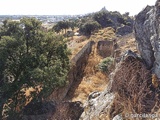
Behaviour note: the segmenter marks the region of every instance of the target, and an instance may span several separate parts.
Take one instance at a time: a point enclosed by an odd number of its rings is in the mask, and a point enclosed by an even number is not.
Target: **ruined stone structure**
[[[88,60],[89,54],[90,54],[92,50],[92,46],[94,43],[95,42],[91,41],[87,43],[76,55],[71,61],[71,68],[68,74],[68,82],[66,86],[61,88],[56,89],[49,98],[51,100],[57,101],[57,102],[64,99],[72,85],[73,85],[73,83],[80,79],[81,79],[81,78],[83,75],[83,70],[84,70]]]
[[[103,57],[103,58],[108,57],[113,55],[113,52],[115,48],[113,48],[114,42],[115,41],[103,40],[102,41],[98,41],[97,46],[97,51],[99,55]]]

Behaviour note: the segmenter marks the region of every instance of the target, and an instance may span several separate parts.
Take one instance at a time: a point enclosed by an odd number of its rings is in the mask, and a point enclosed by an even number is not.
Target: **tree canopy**
[[[100,24],[98,22],[94,21],[89,21],[85,23],[80,26],[80,32],[85,35],[91,35],[91,33],[100,28]]]
[[[58,33],[62,30],[64,29],[66,34],[66,28],[67,30],[70,26],[70,23],[67,21],[61,21],[57,22],[57,24],[55,26],[54,25],[52,29],[56,32]]]
[[[18,22],[10,20],[5,20],[0,30],[0,89],[0,100],[1,98],[0,105],[0,119],[2,119],[2,110],[4,113],[4,104],[10,106],[5,109],[8,115],[12,115],[10,113],[17,113],[16,107],[18,105],[23,107],[25,104],[26,98],[24,89],[26,89],[30,87],[37,88],[37,86],[42,89],[39,93],[36,91],[31,93],[31,97],[36,100],[40,100],[44,99],[51,94],[56,87],[62,86],[65,84],[68,71],[69,67],[69,62],[67,46],[63,40],[64,37],[53,34],[53,32],[46,32],[41,29],[41,22],[36,19],[32,18],[23,18]],[[9,101],[12,100],[12,102]]]

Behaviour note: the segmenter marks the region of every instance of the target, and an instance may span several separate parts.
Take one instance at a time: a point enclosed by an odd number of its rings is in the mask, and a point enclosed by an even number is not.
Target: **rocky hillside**
[[[84,52],[89,50],[84,46],[78,53],[79,58],[75,58],[77,61],[71,74],[74,79],[65,92],[67,96],[64,95],[60,100],[68,100],[73,102],[68,102],[64,103],[60,101],[55,107],[55,111],[50,113],[48,119],[69,119],[78,120],[76,119],[85,120],[152,120],[159,120],[155,118],[160,112],[160,94],[159,96],[160,90],[159,84],[160,74],[160,69],[159,65],[160,57],[159,46],[160,32],[160,23],[159,19],[160,15],[160,0],[157,0],[155,6],[148,6],[144,9],[135,17],[134,28],[134,34],[129,32],[124,32],[127,28],[123,31],[122,29],[122,36],[119,36],[117,24],[111,25],[111,21],[110,22],[111,27],[116,27],[115,33],[111,39],[104,39],[104,31],[108,31],[110,29],[100,30],[91,35],[87,42],[92,40],[90,47],[89,52]],[[110,56],[114,57],[114,69],[110,74],[98,72],[95,66],[103,59],[103,58]],[[56,95],[62,97],[61,93],[64,89],[58,91]],[[103,38],[102,41],[96,37],[99,36]],[[99,21],[100,24],[104,25],[103,21]],[[109,13],[103,9],[101,12]],[[113,18],[107,17],[111,20],[115,22]],[[111,49],[111,53],[107,56],[106,51],[108,54]],[[82,64],[84,59],[86,65]],[[121,27],[125,27],[124,23]],[[34,119],[38,117],[32,116]],[[79,44],[82,42],[76,43],[73,44]],[[81,71],[77,72],[79,68]],[[24,117],[30,117],[29,115]],[[75,101],[80,101],[78,103]],[[69,44],[72,45],[72,42]],[[64,118],[62,117],[64,114]]]
[[[97,12],[85,15],[80,18],[76,20],[76,25],[80,28],[80,32],[83,34],[87,34],[85,33],[91,30],[90,29],[86,30],[86,26],[90,26],[91,24],[91,23],[95,25],[94,28],[98,29],[101,28],[111,27],[114,28],[114,29],[118,35],[125,35],[132,32],[133,30],[133,26],[134,18],[128,15],[130,14],[126,12],[125,14],[121,14],[117,11],[109,11],[104,8],[103,9]],[[98,26],[100,27],[97,27]]]
[[[103,93],[107,95],[106,98],[100,98],[98,103],[99,103],[103,104],[102,99],[103,99],[105,104],[110,104],[110,101],[112,101],[114,97],[114,94],[107,94],[104,91],[109,82],[109,74],[105,73],[101,73],[103,72],[97,70],[96,66],[106,57],[112,56],[113,52],[113,44],[114,46],[112,39],[116,38],[115,37],[115,32],[114,34],[111,28],[105,28],[92,35],[89,39],[85,40],[74,41],[72,40],[69,44],[69,46],[74,49],[72,49],[73,53],[71,54],[74,54],[76,46],[81,46],[83,47],[78,47],[79,50],[76,55],[72,59],[76,59],[75,66],[71,70],[69,74],[69,83],[66,87],[61,89],[57,89],[50,97],[49,100],[54,100],[58,102],[58,104],[56,103],[49,102],[46,104],[53,104],[55,110],[48,111],[48,107],[50,106],[45,106],[46,102],[40,106],[39,107],[46,110],[46,111],[43,115],[41,111],[37,113],[38,115],[36,118],[33,112],[33,114],[26,112],[31,110],[25,110],[24,114],[25,114],[24,118],[27,119],[31,118],[34,119],[38,119],[42,116],[42,120],[47,119],[58,118],[58,114],[63,114],[65,115],[60,117],[62,118],[63,117],[67,119],[73,119],[73,120],[78,117],[80,117],[81,113],[82,115],[81,119],[87,117],[87,111],[86,110],[88,102],[87,101],[88,99],[92,101],[92,105],[95,97]],[[135,51],[136,53],[136,49],[135,40],[133,34],[129,34],[124,36],[119,37],[116,39],[117,47],[115,50],[115,53],[119,53],[115,56],[116,58],[114,59],[118,59],[123,52],[130,49]],[[73,111],[74,107],[71,106],[77,106],[76,100],[77,101],[81,101],[79,102],[78,103],[78,108],[81,111],[76,111],[77,109],[75,109],[76,112],[77,113],[72,116],[70,116],[71,112],[68,111]],[[94,44],[92,46],[91,53],[86,52],[89,47],[86,46],[88,46],[87,41],[89,44],[91,40],[94,40]],[[37,104],[33,105],[30,105],[28,108],[32,109],[32,107],[37,108]],[[73,102],[62,102],[59,100],[71,101]],[[66,109],[67,113],[63,113],[62,109]],[[104,106],[102,104],[101,110],[98,112],[100,113]],[[82,113],[84,109],[85,113],[86,111],[86,114]],[[83,108],[81,103],[82,102],[83,104]],[[100,116],[97,116],[97,120],[98,118]],[[108,38],[110,39],[112,40],[108,40]],[[104,117],[104,114],[103,116],[100,117]],[[51,115],[54,114],[54,116]],[[66,92],[69,91],[68,93]],[[111,97],[112,99],[109,98]],[[93,116],[94,118],[94,113]]]
[[[110,81],[105,91],[101,92],[96,92],[90,95],[86,107],[85,112],[82,114],[81,119],[90,120],[94,119],[97,120],[103,120],[101,119],[108,120],[112,119],[115,120],[144,120],[158,120],[159,108],[160,97],[159,96],[159,80],[160,76],[159,61],[159,33],[159,28],[160,20],[159,22],[160,1],[158,0],[154,6],[148,6],[143,10],[136,16],[135,21],[134,28],[136,41],[138,45],[138,51],[136,51],[138,55],[133,52],[129,50],[123,54],[120,62],[116,65],[116,69],[110,75]]]

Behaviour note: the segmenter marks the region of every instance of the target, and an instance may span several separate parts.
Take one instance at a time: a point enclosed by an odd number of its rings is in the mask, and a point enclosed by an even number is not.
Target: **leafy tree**
[[[73,31],[75,29],[76,25],[75,21],[69,21],[69,26],[72,30]]]
[[[93,19],[98,22],[101,26],[101,27],[105,28],[103,27],[108,27],[112,25],[113,24],[112,20],[108,17],[108,12],[106,11],[102,11],[98,12],[93,15]]]
[[[26,97],[24,93],[24,89],[26,89],[30,87],[37,88],[37,86],[42,89],[39,93],[36,91],[31,93],[31,97],[35,100],[40,100],[44,99],[51,94],[53,90],[57,87],[62,86],[65,84],[68,71],[69,67],[69,62],[67,46],[63,40],[63,37],[54,35],[52,32],[44,32],[41,28],[41,22],[33,18],[25,18],[18,22],[14,22],[10,20],[6,20],[0,30],[0,88],[0,100],[1,98],[0,105],[0,119],[2,119],[2,113],[4,105],[10,106],[5,110],[10,118],[12,113],[18,113],[17,108],[18,104],[22,108],[26,103]]]
[[[61,30],[60,25],[59,27],[57,23],[56,25],[53,26],[52,30],[56,31],[55,32],[59,33]]]
[[[98,22],[94,21],[91,21],[87,22],[82,25],[81,24],[80,31],[80,32],[84,34],[85,35],[91,35],[91,33],[100,28],[100,26]]]
[[[117,20],[120,24],[126,24],[126,22],[123,17],[118,17]]]
[[[19,23],[15,21],[13,22],[14,21],[7,19],[9,20],[4,20],[3,23],[3,27],[0,28],[1,32],[0,33],[0,39],[2,35],[3,36],[11,36],[13,34],[21,34],[20,31],[21,33],[21,28],[19,27]]]
[[[69,22],[67,21],[59,21],[55,26],[54,25],[52,29],[56,31],[58,34],[61,30],[65,30],[65,35],[66,33],[66,31],[69,27]]]

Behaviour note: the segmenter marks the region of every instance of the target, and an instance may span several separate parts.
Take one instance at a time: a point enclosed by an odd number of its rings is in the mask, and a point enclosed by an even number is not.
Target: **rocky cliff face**
[[[134,29],[135,33],[136,40],[138,44],[138,48],[140,53],[142,57],[145,61],[149,69],[152,69],[152,72],[156,74],[159,79],[160,77],[160,0],[157,0],[155,6],[148,6],[137,15],[135,19]]]

